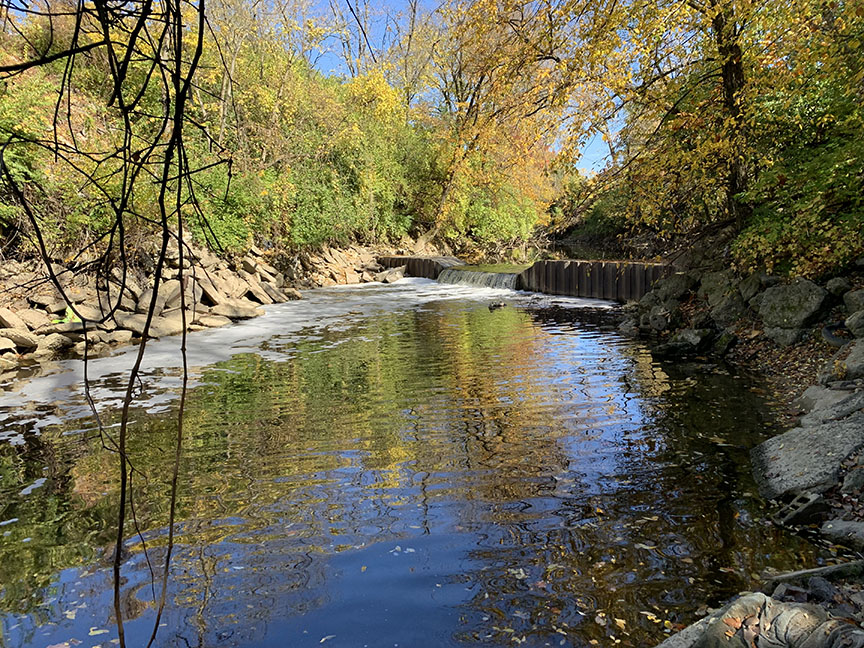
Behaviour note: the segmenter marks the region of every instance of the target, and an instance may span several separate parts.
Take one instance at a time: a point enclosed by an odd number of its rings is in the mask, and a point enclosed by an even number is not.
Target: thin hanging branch
[[[39,68],[48,69],[63,62],[50,138],[38,139],[11,132],[0,132],[0,175],[5,201],[18,206],[51,282],[69,308],[83,323],[85,346],[84,393],[107,449],[117,454],[120,483],[113,565],[114,609],[120,648],[126,647],[121,591],[121,577],[128,512],[135,517],[131,479],[134,468],[129,456],[130,437],[129,416],[135,397],[164,276],[169,246],[178,245],[181,298],[183,373],[169,493],[168,546],[161,572],[156,616],[148,646],[154,643],[166,602],[172,552],[183,442],[183,422],[188,376],[186,357],[187,304],[184,271],[184,218],[190,211],[212,237],[213,233],[195,199],[192,176],[203,169],[230,162],[225,158],[193,165],[185,151],[184,134],[189,125],[198,130],[204,127],[187,112],[202,54],[206,23],[205,0],[135,0],[118,4],[104,0],[52,3],[35,6],[23,0],[0,0],[7,31],[20,37],[21,59],[0,64],[0,80],[6,80]],[[73,262],[75,272],[95,272],[100,318],[94,321],[73,302],[52,265],[53,258],[43,231],[44,190],[32,178],[22,174],[10,160],[22,150],[48,152],[77,179],[74,192],[109,212],[109,221]],[[89,331],[112,319],[129,287],[131,245],[128,232],[134,228],[159,241],[151,294],[138,349],[126,384],[116,439],[105,430],[103,418],[90,394],[87,347]],[[89,65],[104,68],[110,91],[104,105],[106,122],[118,132],[113,149],[89,150],[77,135],[72,115],[76,58],[87,57]],[[146,198],[155,183],[158,188],[156,204]],[[42,40],[27,37],[42,30]],[[36,42],[49,43],[40,50]]]

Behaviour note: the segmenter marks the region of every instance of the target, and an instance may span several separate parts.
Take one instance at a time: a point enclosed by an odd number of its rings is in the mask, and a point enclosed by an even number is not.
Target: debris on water
[[[501,301],[499,302],[493,302],[488,305],[489,310],[492,311],[502,308],[507,306],[506,302]]]

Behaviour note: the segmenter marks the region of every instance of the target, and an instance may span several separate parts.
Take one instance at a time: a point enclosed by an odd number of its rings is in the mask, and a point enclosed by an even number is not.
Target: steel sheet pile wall
[[[566,260],[562,261],[539,261],[519,275],[517,282],[517,289],[561,295],[622,301],[637,300],[650,290],[655,281],[670,274],[673,270],[672,266],[656,263],[601,261],[587,261]]]
[[[442,270],[449,267],[465,265],[463,261],[453,257],[434,257],[412,256],[385,256],[378,259],[379,263],[387,268],[406,266],[406,275],[416,277],[420,277],[432,279],[437,279]]]

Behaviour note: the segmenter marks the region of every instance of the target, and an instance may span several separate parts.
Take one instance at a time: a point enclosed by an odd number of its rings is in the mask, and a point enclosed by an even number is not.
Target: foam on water
[[[540,295],[477,285],[440,284],[427,279],[407,278],[390,285],[375,283],[327,288],[307,291],[303,299],[264,307],[265,316],[217,329],[189,334],[187,338],[187,360],[190,371],[190,386],[194,386],[202,369],[241,353],[256,353],[271,361],[286,361],[291,355],[275,349],[261,349],[261,343],[271,339],[284,345],[301,338],[308,340],[318,331],[340,325],[346,326],[377,313],[414,308],[435,301],[459,299],[498,301],[539,306],[614,308],[614,304],[604,301]],[[43,404],[62,404],[66,419],[90,416],[91,412],[83,397],[84,362],[78,358],[45,365],[40,375],[0,385],[0,417],[15,414],[16,423],[28,423],[36,430],[59,422],[57,416],[38,411]],[[145,388],[135,404],[153,413],[166,410],[176,398],[182,364],[178,335],[148,342],[141,375]],[[88,367],[91,398],[102,407],[120,407],[129,372],[134,362],[138,347],[128,346],[107,357],[90,359]],[[18,434],[0,426],[0,440],[15,440]]]

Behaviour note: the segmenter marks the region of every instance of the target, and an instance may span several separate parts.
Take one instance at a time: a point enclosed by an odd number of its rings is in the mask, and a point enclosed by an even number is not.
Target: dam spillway
[[[513,289],[567,296],[612,300],[622,302],[641,299],[652,287],[656,281],[676,271],[671,264],[636,261],[565,260],[543,260],[516,274]],[[454,283],[505,288],[510,286],[501,286],[482,283],[486,281],[495,282],[506,280],[498,278],[462,277],[467,274],[508,276],[512,273],[490,273],[460,269],[465,263],[452,257],[389,256],[379,258],[379,262],[387,268],[406,266],[406,275],[436,279],[444,283]],[[459,281],[439,279],[446,273],[454,277],[458,276]]]
[[[450,267],[441,271],[436,280],[440,283],[466,285],[480,287],[515,290],[517,285],[517,280],[518,274],[514,273],[496,272],[487,272]]]

